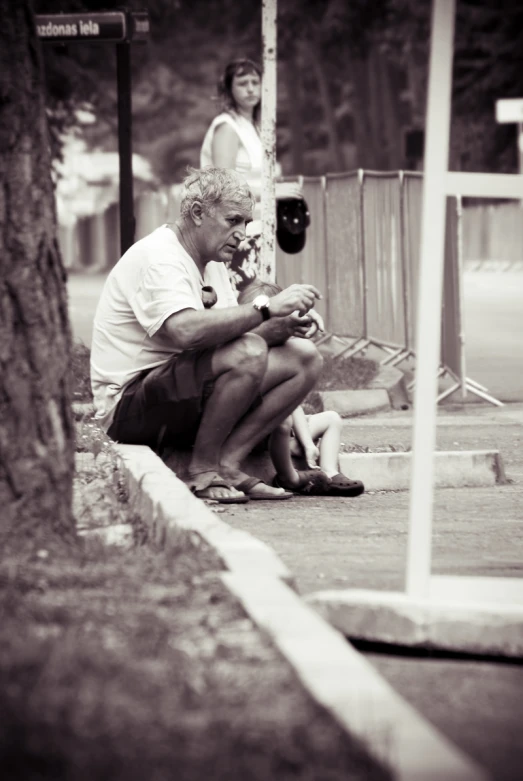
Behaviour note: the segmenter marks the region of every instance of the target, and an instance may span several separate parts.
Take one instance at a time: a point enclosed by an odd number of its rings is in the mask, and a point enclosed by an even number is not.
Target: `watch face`
[[[269,306],[270,300],[267,295],[262,294],[258,296],[254,299],[252,303],[255,309],[261,312],[264,320],[268,320],[270,317],[270,311]]]

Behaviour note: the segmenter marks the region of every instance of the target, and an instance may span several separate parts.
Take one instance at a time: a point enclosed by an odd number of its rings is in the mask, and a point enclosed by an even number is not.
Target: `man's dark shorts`
[[[166,447],[187,448],[192,446],[199,426],[205,402],[213,391],[212,359],[215,347],[203,350],[187,352],[173,357],[159,367],[142,372],[127,385],[117,405],[112,423],[108,431],[109,438],[122,443],[147,445],[159,453]]]

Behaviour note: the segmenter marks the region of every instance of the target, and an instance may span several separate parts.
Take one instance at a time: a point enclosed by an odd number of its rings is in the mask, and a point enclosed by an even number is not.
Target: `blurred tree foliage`
[[[387,171],[411,165],[405,153],[405,131],[424,127],[431,0],[278,0],[278,154],[286,173],[320,174],[360,167]],[[136,150],[149,159],[159,179],[167,184],[181,180],[187,164],[198,165],[200,145],[207,126],[220,107],[213,99],[221,69],[232,56],[261,57],[261,0],[128,0],[126,7],[148,9],[152,26],[149,43],[133,45],[133,134]],[[496,126],[494,108],[496,98],[523,95],[523,0],[458,0],[456,27],[451,168],[467,170],[516,170],[517,159],[514,126]],[[97,121],[82,128],[88,144],[116,150],[116,86],[114,46],[105,43],[43,46],[48,90],[48,111],[53,134],[55,155],[59,153],[59,133],[78,124],[75,108],[91,106]],[[122,6],[116,0],[33,0],[36,13],[111,10]]]

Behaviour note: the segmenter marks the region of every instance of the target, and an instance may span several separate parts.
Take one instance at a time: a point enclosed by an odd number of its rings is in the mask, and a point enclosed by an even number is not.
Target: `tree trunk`
[[[340,142],[336,119],[330,94],[328,81],[324,69],[320,43],[317,32],[311,28],[309,40],[305,45],[308,49],[308,60],[312,65],[318,87],[319,96],[322,107],[325,124],[329,139],[329,144],[331,163],[334,171],[342,171],[346,170],[346,164],[344,152]]]
[[[283,64],[284,73],[286,85],[288,112],[288,123],[290,132],[292,168],[292,174],[303,174],[305,169],[304,146],[304,125],[302,113],[301,82],[301,71],[297,64],[295,52],[290,52],[288,57]]]
[[[370,104],[369,89],[369,72],[368,57],[364,58],[352,56],[347,48],[347,71],[352,82],[352,114],[354,125],[354,133],[356,148],[356,167],[366,169],[378,169],[378,142],[375,136],[375,129],[371,120],[369,104]]]
[[[3,544],[50,546],[73,537],[74,527],[71,505],[74,441],[68,370],[71,348],[64,272],[56,238],[56,220],[53,188],[50,173],[50,153],[44,105],[41,57],[29,0],[0,0],[0,508],[0,531]]]

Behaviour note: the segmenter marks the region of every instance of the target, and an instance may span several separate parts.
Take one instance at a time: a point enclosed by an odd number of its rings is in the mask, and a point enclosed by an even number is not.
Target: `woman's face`
[[[259,102],[261,97],[261,80],[259,76],[256,72],[252,72],[241,74],[236,74],[233,78],[231,89],[234,100],[238,108],[247,111],[253,111]]]

